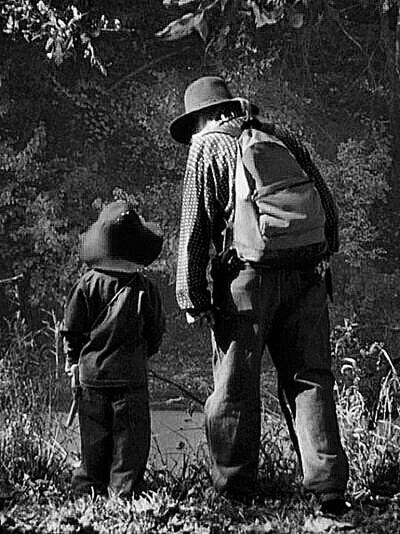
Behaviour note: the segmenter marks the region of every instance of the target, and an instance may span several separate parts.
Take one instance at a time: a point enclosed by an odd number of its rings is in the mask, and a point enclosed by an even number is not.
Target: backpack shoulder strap
[[[282,140],[277,137],[273,135],[253,127],[243,128],[242,133],[238,139],[239,146],[240,146],[243,152],[255,144],[260,143],[279,145],[287,150],[288,148]]]
[[[235,185],[238,175],[243,175],[250,189],[254,189],[253,188],[248,179],[247,173],[245,172],[243,160],[244,153],[258,143],[263,143],[271,145],[279,145],[287,150],[286,145],[276,137],[259,129],[250,126],[248,127],[244,127],[241,134],[237,140],[237,149],[235,171],[230,178],[231,183],[229,187],[230,193],[229,198],[233,203],[236,185]],[[231,208],[230,204],[229,208]]]
[[[231,246],[233,241],[233,226],[235,214],[236,201],[235,203],[236,193],[237,177],[238,173],[245,173],[242,160],[244,151],[249,145],[250,140],[249,135],[249,128],[243,127],[240,136],[235,136],[237,148],[236,153],[236,159],[233,172],[229,174],[229,179],[228,188],[229,192],[228,197],[228,202],[225,211],[226,226],[225,226],[223,242],[223,253],[227,251]]]

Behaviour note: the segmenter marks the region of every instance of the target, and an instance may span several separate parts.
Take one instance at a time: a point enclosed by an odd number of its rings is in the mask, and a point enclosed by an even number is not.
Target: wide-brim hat
[[[149,265],[157,258],[161,251],[163,240],[160,229],[155,223],[147,222],[137,214],[130,202],[116,201],[105,206],[101,212],[96,222],[92,224],[86,233],[82,236],[81,245],[81,259],[91,267],[109,271],[130,273],[135,272],[138,268]]]
[[[171,136],[177,141],[184,144],[189,144],[196,127],[199,115],[203,112],[214,107],[227,104],[229,105],[242,106],[244,101],[247,103],[252,114],[256,115],[259,111],[258,107],[253,104],[249,104],[245,99],[232,96],[224,79],[217,76],[206,76],[198,79],[191,83],[187,88],[184,95],[185,113],[179,116],[171,122],[170,127]]]

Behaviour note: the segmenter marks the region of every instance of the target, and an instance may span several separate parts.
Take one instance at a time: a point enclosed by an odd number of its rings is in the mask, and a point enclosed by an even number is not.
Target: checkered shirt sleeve
[[[222,213],[228,203],[229,189],[229,174],[234,172],[237,146],[236,139],[229,135],[211,133],[194,139],[190,148],[184,179],[176,286],[176,294],[179,307],[184,310],[190,310],[196,313],[210,308],[211,302],[206,273],[209,260],[210,246],[219,228],[224,226]]]

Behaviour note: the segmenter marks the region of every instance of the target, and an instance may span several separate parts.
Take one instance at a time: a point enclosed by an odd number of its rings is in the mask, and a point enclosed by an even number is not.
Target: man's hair
[[[223,117],[229,120],[241,117],[244,115],[244,112],[240,103],[240,102],[235,101],[233,102],[225,103],[211,107],[210,109],[205,109],[200,112],[201,116],[206,122],[211,121],[220,121]],[[198,125],[195,129],[194,133],[199,133]]]

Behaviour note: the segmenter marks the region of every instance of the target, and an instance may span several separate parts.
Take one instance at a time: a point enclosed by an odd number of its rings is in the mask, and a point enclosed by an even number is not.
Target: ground
[[[126,502],[112,496],[108,499],[91,497],[76,499],[70,493],[69,486],[71,467],[60,460],[61,455],[53,442],[40,442],[42,449],[36,451],[32,462],[46,461],[41,478],[25,473],[16,484],[0,486],[0,533],[144,533],[194,533],[205,534],[234,533],[261,533],[294,534],[348,532],[352,534],[400,533],[400,493],[393,492],[384,496],[365,491],[359,493],[349,492],[348,499],[350,508],[344,516],[337,518],[322,516],[316,498],[304,493],[294,453],[276,401],[276,388],[274,372],[267,356],[264,360],[262,382],[264,426],[260,460],[260,488],[254,500],[246,504],[229,501],[213,492],[210,486],[208,457],[204,441],[197,447],[181,449],[180,461],[172,466],[150,461],[146,478],[148,486],[147,492],[137,500]],[[187,326],[181,313],[173,311],[168,314],[168,329],[160,352],[151,359],[150,368],[158,375],[150,377],[150,396],[153,409],[178,408],[190,411],[199,409],[211,390],[212,378],[209,330]],[[352,459],[353,479],[357,477],[357,470],[362,468],[362,460],[355,454]],[[50,473],[56,467],[55,476]]]

